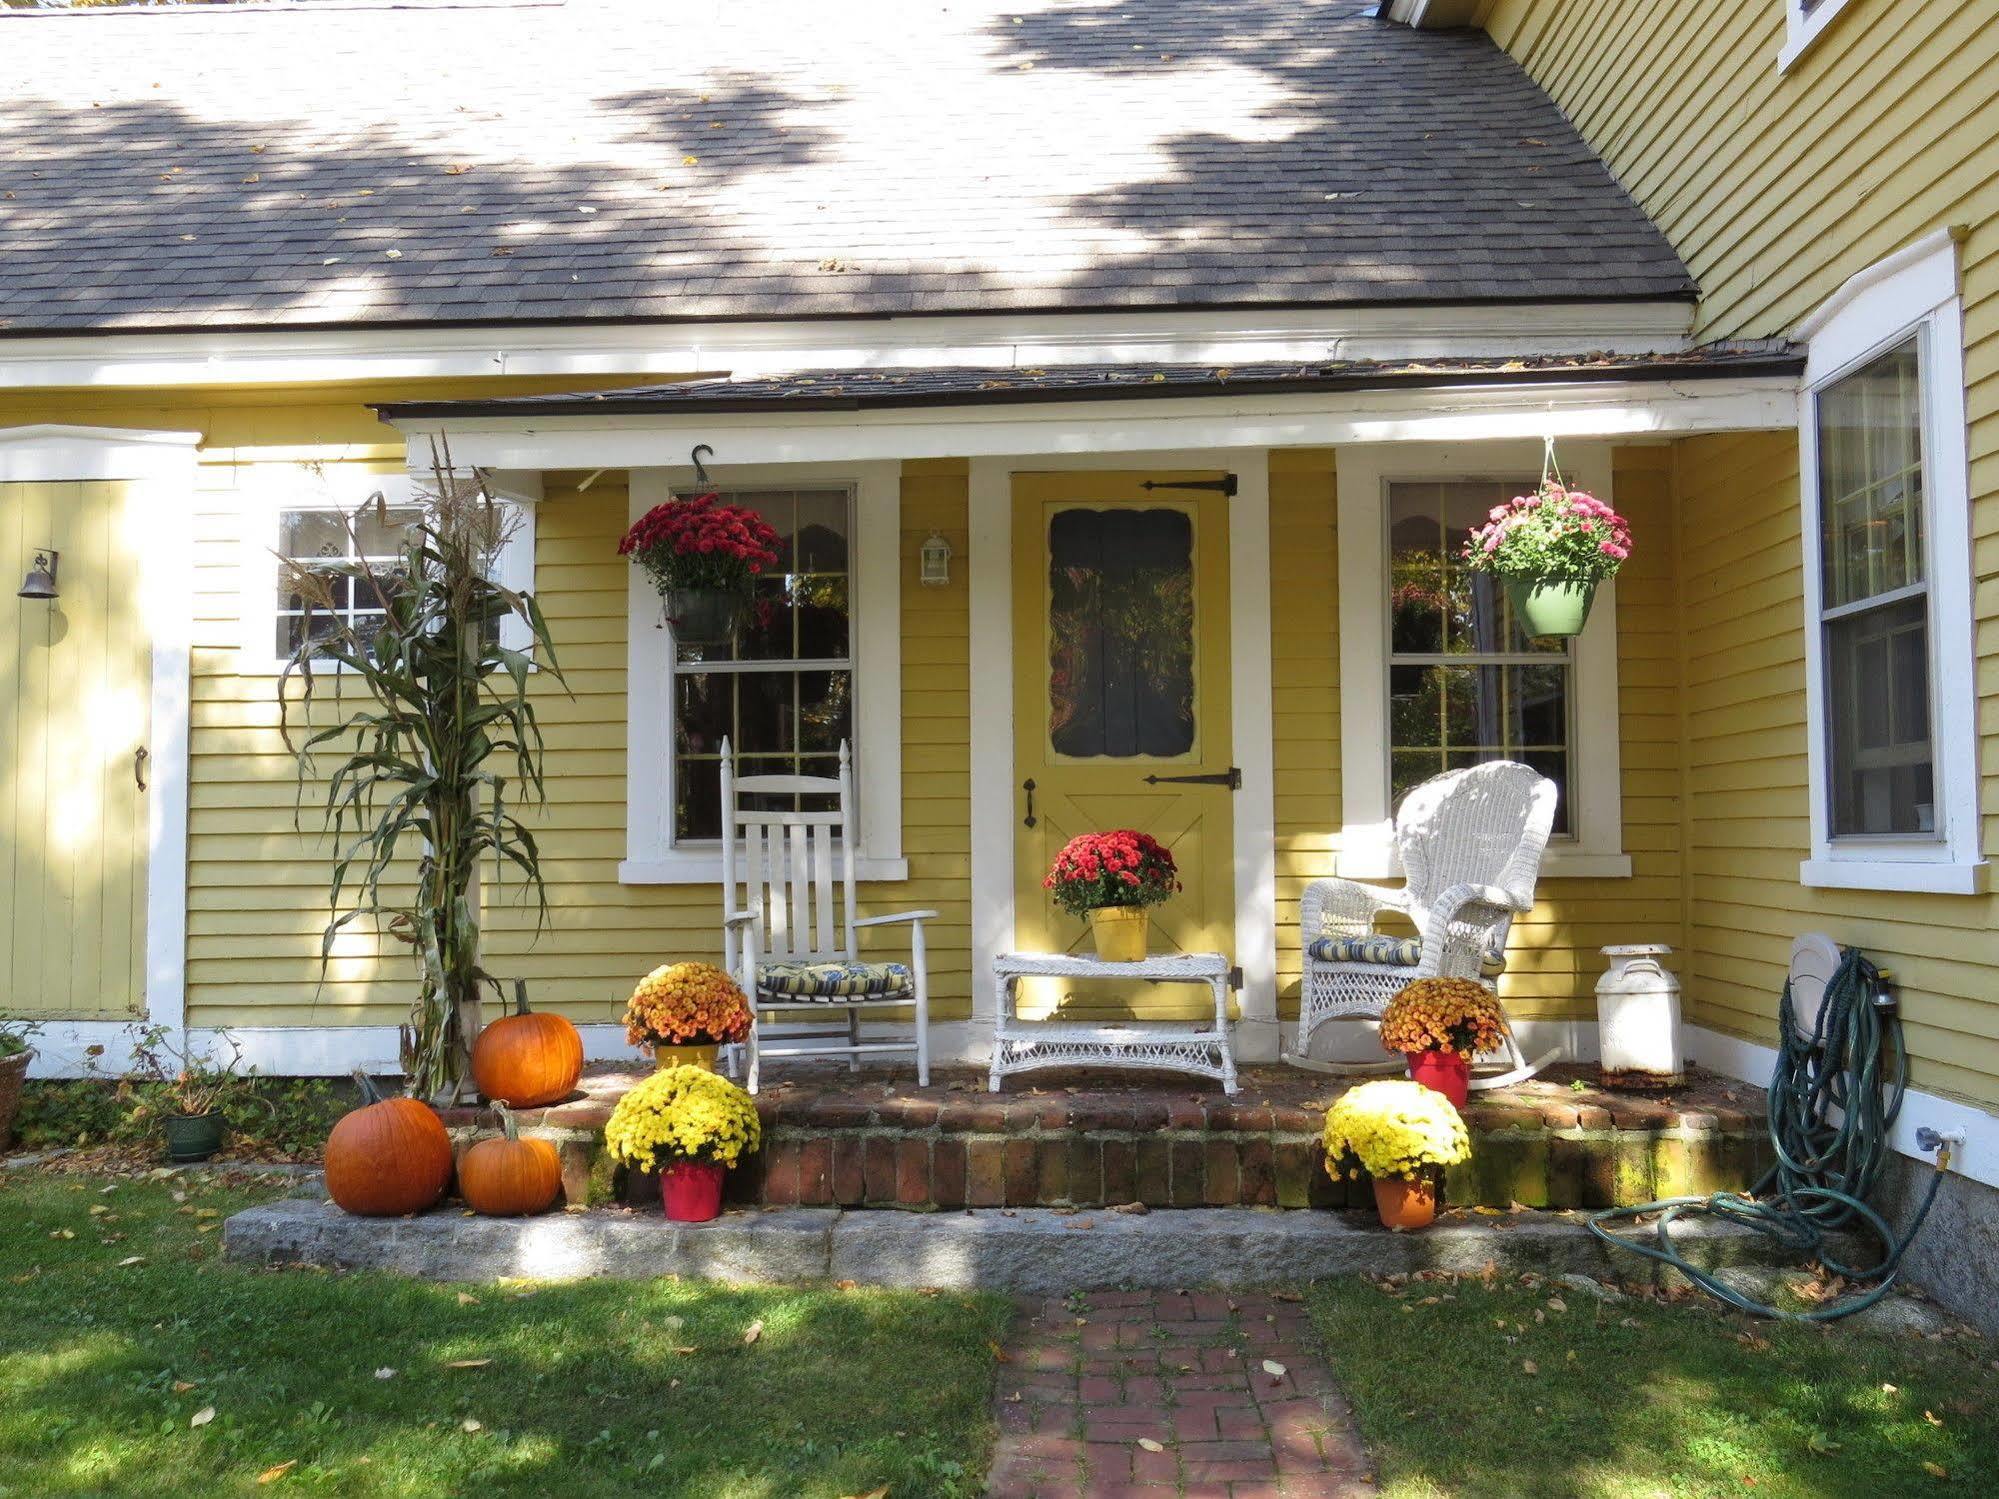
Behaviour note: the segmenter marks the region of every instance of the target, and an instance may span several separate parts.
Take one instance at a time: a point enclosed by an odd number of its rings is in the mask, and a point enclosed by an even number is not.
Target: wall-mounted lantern
[[[954,553],[948,542],[940,533],[933,531],[922,546],[920,556],[920,581],[922,585],[934,587],[948,586],[950,580],[950,560]]]
[[[59,596],[57,577],[60,553],[54,548],[44,548],[36,552],[32,565],[16,595],[21,598],[36,600],[56,600]]]

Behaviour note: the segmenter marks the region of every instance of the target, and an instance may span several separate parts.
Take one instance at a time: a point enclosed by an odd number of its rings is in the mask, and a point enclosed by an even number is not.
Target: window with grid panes
[[[758,511],[779,534],[779,558],[774,567],[756,579],[749,615],[733,644],[677,644],[673,666],[674,838],[676,842],[719,838],[721,742],[730,739],[742,775],[789,774],[835,776],[839,745],[852,739],[851,489],[831,488],[723,490],[724,502]]]
[[[294,508],[280,511],[277,550],[284,559],[309,566],[316,562],[349,563],[359,560],[385,574],[398,568],[408,529],[422,518],[417,506],[390,506],[381,514],[371,505],[359,507],[350,533],[347,514],[336,508]],[[378,625],[384,611],[364,580],[342,577],[332,579],[335,613],[364,636],[371,634],[371,620]],[[307,637],[305,601],[279,582],[274,642],[278,659],[287,659]],[[335,619],[319,609],[311,625],[313,638],[323,638],[334,627]]]
[[[1501,579],[1466,569],[1461,556],[1465,536],[1495,506],[1532,487],[1532,481],[1392,481],[1389,486],[1389,753],[1392,800],[1433,775],[1488,760],[1507,759],[1529,764],[1560,788],[1554,832],[1568,836],[1575,824],[1569,793],[1575,670],[1570,640],[1528,638],[1512,615]]]
[[[1922,379],[1918,340],[1913,336],[1817,392],[1815,402],[1820,508],[1821,622],[1827,710],[1828,825],[1834,837],[1933,835],[1937,830],[1930,695],[1929,587],[1925,548]]]

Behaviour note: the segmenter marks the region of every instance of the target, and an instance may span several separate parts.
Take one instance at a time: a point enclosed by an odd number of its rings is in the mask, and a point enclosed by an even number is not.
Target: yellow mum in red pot
[[[1383,1049],[1406,1054],[1411,1078],[1447,1096],[1455,1108],[1464,1106],[1468,1098],[1470,1057],[1496,1049],[1503,1041],[1503,1021],[1498,999],[1488,988],[1470,979],[1441,977],[1415,980],[1398,991],[1385,1008],[1379,1029]]]

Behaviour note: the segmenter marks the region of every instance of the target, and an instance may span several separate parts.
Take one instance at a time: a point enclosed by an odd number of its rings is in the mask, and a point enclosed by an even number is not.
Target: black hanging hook
[[[697,483],[704,489],[713,487],[713,481],[702,461],[701,455],[705,453],[712,457],[714,453],[712,446],[704,443],[694,447],[690,455],[695,472]]]

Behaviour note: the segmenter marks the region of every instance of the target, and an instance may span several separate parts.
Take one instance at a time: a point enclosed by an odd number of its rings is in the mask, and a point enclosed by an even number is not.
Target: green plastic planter
[[[1596,588],[1595,583],[1551,582],[1524,579],[1507,581],[1506,590],[1510,603],[1525,632],[1532,637],[1572,637],[1581,633],[1587,621]]]
[[[169,1116],[163,1121],[169,1159],[175,1162],[188,1163],[208,1160],[221,1150],[225,1126],[223,1114],[217,1110],[200,1116]]]

